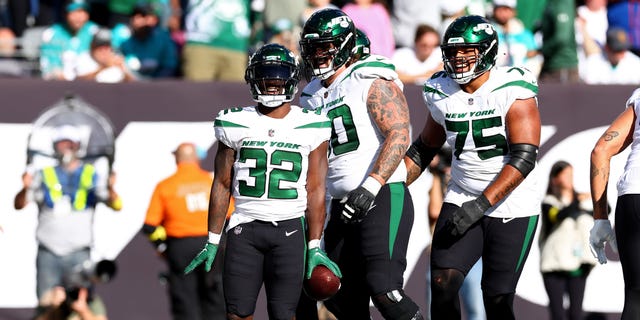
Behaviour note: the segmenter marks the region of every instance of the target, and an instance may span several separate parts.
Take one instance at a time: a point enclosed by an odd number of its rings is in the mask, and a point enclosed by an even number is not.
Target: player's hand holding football
[[[374,201],[377,194],[382,186],[375,178],[369,176],[359,187],[353,190],[343,197],[341,201],[343,205],[342,217],[345,222],[351,223],[360,222],[374,206]]]
[[[184,274],[187,274],[193,271],[196,267],[205,262],[205,267],[206,273],[210,271],[216,255],[218,248],[218,244],[214,244],[208,241],[205,246],[184,270]]]
[[[615,236],[609,220],[607,219],[594,219],[594,225],[590,232],[589,240],[592,253],[598,260],[600,264],[605,264],[607,260],[605,252],[605,243],[608,242],[611,247],[614,251],[617,251],[617,244]]]
[[[309,242],[307,254],[306,279],[310,279],[314,268],[319,265],[324,265],[335,274],[338,278],[342,278],[341,272],[338,266],[332,260],[328,258],[326,254],[320,247],[320,240],[311,240]]]
[[[457,236],[464,234],[468,229],[472,225],[481,219],[486,211],[492,206],[484,194],[475,199],[464,203],[453,214],[451,218],[448,222],[450,223],[449,227],[452,235]]]

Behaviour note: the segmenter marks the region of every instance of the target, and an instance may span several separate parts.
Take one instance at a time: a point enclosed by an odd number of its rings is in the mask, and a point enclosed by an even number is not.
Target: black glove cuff
[[[481,194],[476,200],[476,202],[483,211],[484,212],[486,212],[492,205],[484,194]]]

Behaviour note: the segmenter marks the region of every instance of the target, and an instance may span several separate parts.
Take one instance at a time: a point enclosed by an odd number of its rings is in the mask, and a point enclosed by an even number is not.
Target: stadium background
[[[230,83],[192,83],[181,81],[104,85],[87,82],[49,82],[30,78],[26,80],[0,80],[2,99],[0,110],[0,149],[3,155],[0,170],[0,278],[0,320],[29,319],[35,302],[35,227],[37,220],[35,208],[29,207],[17,213],[13,208],[13,197],[20,188],[26,157],[26,144],[31,122],[47,107],[61,100],[66,94],[73,94],[105,113],[112,121],[118,138],[114,168],[118,175],[117,189],[122,195],[125,206],[119,214],[100,207],[96,219],[96,258],[116,259],[119,270],[113,282],[98,285],[98,292],[106,302],[110,320],[169,320],[168,303],[165,291],[158,276],[166,267],[155,254],[145,238],[138,234],[154,183],[173,172],[173,161],[169,152],[181,141],[190,140],[210,150],[204,166],[211,171],[215,144],[211,123],[217,111],[229,107],[253,104],[245,85]],[[622,109],[634,86],[540,85],[539,103],[543,126],[543,142],[538,166],[545,186],[548,169],[559,158],[574,163],[577,189],[588,192],[589,154],[597,138]],[[623,296],[623,284],[620,266],[611,251],[612,262],[595,268],[588,280],[584,305],[587,312],[602,312],[607,319],[619,318]],[[519,285],[515,306],[518,319],[547,320],[546,297],[537,265],[539,252],[534,244]],[[425,301],[425,274],[428,258],[424,248],[428,234],[415,228],[412,237],[413,245],[406,276],[406,289],[417,302]],[[407,86],[404,90],[410,106],[414,136],[421,130],[426,113],[419,86]],[[615,203],[616,191],[615,185],[627,153],[614,157],[608,198]],[[264,301],[261,297],[257,308],[256,319],[266,319]]]

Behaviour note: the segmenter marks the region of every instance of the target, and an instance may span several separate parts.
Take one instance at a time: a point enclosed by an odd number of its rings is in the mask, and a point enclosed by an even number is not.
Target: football
[[[340,279],[324,265],[317,265],[314,269],[309,279],[304,279],[304,289],[307,295],[314,300],[321,301],[327,300],[337,293],[341,286]]]

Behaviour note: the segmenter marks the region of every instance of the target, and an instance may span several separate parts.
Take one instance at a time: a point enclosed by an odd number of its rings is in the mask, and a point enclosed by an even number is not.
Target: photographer
[[[77,299],[73,299],[69,293],[69,290],[61,286],[55,286],[44,294],[41,298],[38,306],[36,310],[36,316],[33,320],[107,320],[106,309],[103,302],[93,291],[93,287],[87,287],[77,288]]]
[[[75,266],[67,273],[63,277],[62,286],[56,286],[44,293],[41,297],[36,312],[35,320],[107,320],[106,313],[106,308],[102,300],[94,293],[94,285],[98,283],[105,283],[111,280],[116,274],[116,265],[114,261],[108,260],[102,260],[96,263],[87,260],[82,263]]]

